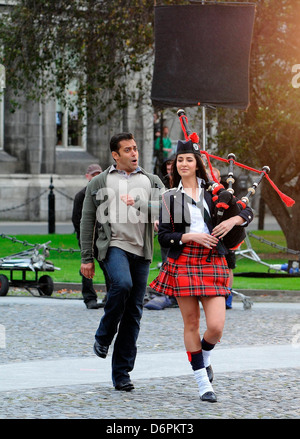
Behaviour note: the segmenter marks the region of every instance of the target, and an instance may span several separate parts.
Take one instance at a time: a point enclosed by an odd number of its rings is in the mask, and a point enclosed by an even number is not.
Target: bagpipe
[[[276,191],[284,203],[290,208],[295,202],[294,200],[281,192],[269,177],[270,168],[264,165],[260,171],[243,164],[236,162],[236,156],[232,153],[228,154],[227,159],[207,153],[207,151],[200,149],[200,153],[206,157],[208,165],[213,181],[209,181],[207,185],[207,189],[212,192],[212,199],[214,204],[214,208],[217,219],[217,225],[223,221],[232,217],[240,214],[242,210],[248,206],[251,198],[255,195],[257,188],[263,179],[265,177]],[[234,194],[233,184],[235,183],[234,174],[234,165],[238,166],[253,172],[260,173],[259,177],[248,190],[247,194],[239,199]],[[235,226],[223,237],[222,241],[227,248],[234,250],[238,248],[242,243],[246,236],[245,228],[240,226]],[[228,173],[226,182],[228,186],[227,189],[220,183],[214,174],[210,159],[211,158],[228,163]],[[196,133],[191,131],[189,127],[187,118],[184,110],[180,109],[177,112],[186,141],[190,140],[194,143],[199,144],[199,137]],[[210,262],[211,251],[207,261]]]

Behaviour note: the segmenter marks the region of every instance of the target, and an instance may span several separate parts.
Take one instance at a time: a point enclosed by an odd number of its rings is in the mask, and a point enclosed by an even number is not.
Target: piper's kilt
[[[229,271],[225,256],[219,255],[216,250],[212,250],[211,263],[207,262],[206,259],[210,250],[195,243],[190,243],[185,245],[181,254],[178,259],[168,258],[162,266],[158,277],[150,283],[150,287],[156,291],[171,296],[183,297],[186,296],[223,296],[227,297],[229,294],[228,286],[229,282]]]

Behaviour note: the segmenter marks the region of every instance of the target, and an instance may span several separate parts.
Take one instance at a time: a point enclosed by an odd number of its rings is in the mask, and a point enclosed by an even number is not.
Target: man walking
[[[98,259],[102,261],[109,279],[109,288],[103,315],[95,335],[94,353],[104,359],[116,334],[112,358],[112,379],[114,387],[118,390],[130,391],[135,387],[130,379],[129,373],[133,370],[137,351],[136,344],[139,332],[143,308],[143,303],[153,251],[153,224],[159,209],[159,198],[163,185],[158,176],[148,173],[138,165],[138,150],[135,139],[131,133],[121,133],[111,137],[110,148],[115,163],[91,181],[87,188],[83,209],[81,225],[81,253],[82,257],[81,272],[88,278],[94,278],[94,264],[92,251],[93,243],[93,229],[96,219],[99,225],[97,245],[98,251]]]

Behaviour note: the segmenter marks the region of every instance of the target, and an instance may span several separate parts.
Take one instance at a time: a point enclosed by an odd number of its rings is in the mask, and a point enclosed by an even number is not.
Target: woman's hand
[[[218,238],[209,234],[205,233],[187,233],[182,235],[181,240],[184,244],[185,243],[192,241],[196,242],[205,247],[211,249],[217,245],[219,240]]]
[[[234,216],[222,222],[213,229],[212,234],[220,239],[224,237],[234,226],[243,224],[244,223],[244,219],[242,217],[238,216]]]

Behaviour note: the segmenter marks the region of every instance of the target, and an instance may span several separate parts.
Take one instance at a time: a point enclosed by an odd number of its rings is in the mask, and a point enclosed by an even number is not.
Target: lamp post
[[[48,197],[48,233],[50,234],[54,234],[55,232],[55,195],[53,192],[54,187],[53,184],[53,179],[51,175],[50,181],[50,185],[49,187],[50,191]]]

